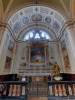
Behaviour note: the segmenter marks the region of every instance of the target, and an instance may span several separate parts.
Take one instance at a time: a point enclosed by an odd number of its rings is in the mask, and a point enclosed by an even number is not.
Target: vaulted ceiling
[[[58,10],[64,14],[67,18],[69,20],[71,20],[73,16],[73,10],[74,6],[73,8],[74,2],[74,0],[4,0],[0,0],[0,20],[6,19],[4,18],[8,15],[7,14],[15,10],[20,7],[24,6],[28,4],[35,4],[36,2],[37,1],[37,5],[40,4],[44,4],[54,8]]]
[[[3,6],[3,10],[5,11],[8,6],[9,2],[12,1],[12,3],[10,9],[11,10],[23,4],[30,3],[31,2],[36,3],[36,0],[2,0]],[[69,10],[70,4],[70,0],[38,0],[38,3],[46,3],[54,5],[64,10],[65,10],[64,7],[65,4],[67,10]],[[72,1],[71,0],[71,2],[72,2]]]

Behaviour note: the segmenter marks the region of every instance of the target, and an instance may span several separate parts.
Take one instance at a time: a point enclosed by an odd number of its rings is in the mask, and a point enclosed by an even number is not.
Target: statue
[[[53,65],[54,67],[55,72],[55,76],[60,76],[60,68],[58,64],[57,63],[56,61]]]
[[[54,74],[54,79],[59,81],[60,80],[63,78],[60,76],[60,68],[58,64],[57,63],[56,61],[54,64],[53,63],[55,73]]]

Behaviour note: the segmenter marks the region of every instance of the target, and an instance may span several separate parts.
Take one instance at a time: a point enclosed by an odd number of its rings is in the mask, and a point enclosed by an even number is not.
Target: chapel
[[[14,100],[12,99],[19,100],[17,99],[24,100],[57,100],[62,99],[69,100],[73,99],[75,100],[75,0],[0,0],[0,100],[6,99],[7,100]]]

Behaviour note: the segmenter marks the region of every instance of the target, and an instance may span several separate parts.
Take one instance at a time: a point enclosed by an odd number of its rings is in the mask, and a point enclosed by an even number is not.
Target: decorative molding
[[[66,28],[74,24],[75,24],[75,18],[74,18],[70,21],[66,22],[63,26],[60,31],[60,33],[58,37],[59,38],[57,38],[53,40],[48,42],[59,42],[63,35],[64,35],[64,30],[65,32]],[[8,23],[4,23],[0,21],[0,27],[4,27],[8,29],[11,34],[12,38],[17,42],[27,42],[25,41],[24,41],[16,39],[16,38],[13,31]]]

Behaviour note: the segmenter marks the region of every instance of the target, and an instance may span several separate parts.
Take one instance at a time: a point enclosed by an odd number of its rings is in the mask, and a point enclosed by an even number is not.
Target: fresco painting
[[[66,49],[66,44],[65,39],[61,42],[62,50],[63,51],[67,50]]]
[[[5,67],[4,66],[5,69],[9,69],[11,64],[11,58],[7,56],[6,58]]]
[[[40,15],[32,15],[32,21],[42,21],[42,16]]]
[[[64,57],[65,67],[66,72],[67,71],[71,71],[71,67],[68,55]]]
[[[45,20],[47,23],[51,23],[51,19],[48,15],[45,19]]]
[[[12,53],[13,49],[13,43],[10,39],[8,48]]]
[[[22,24],[27,24],[29,22],[29,18],[28,17],[24,17],[22,21],[24,23]]]

